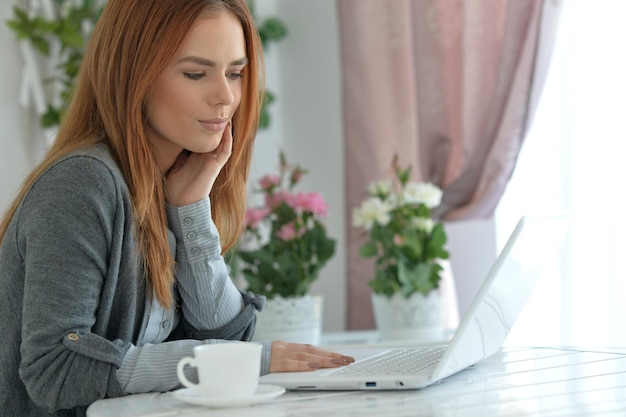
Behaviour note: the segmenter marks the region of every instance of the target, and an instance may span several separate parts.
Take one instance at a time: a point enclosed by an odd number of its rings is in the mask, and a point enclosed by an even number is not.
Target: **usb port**
[[[376,387],[376,382],[366,382],[365,385],[367,387]]]

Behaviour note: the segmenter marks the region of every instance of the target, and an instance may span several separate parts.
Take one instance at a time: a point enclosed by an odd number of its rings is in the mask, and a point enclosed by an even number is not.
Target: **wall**
[[[268,88],[277,95],[277,100],[270,109],[273,119],[269,130],[261,132],[257,139],[252,175],[259,176],[267,172],[275,172],[278,151],[281,147],[290,161],[298,163],[309,170],[302,183],[302,190],[321,192],[329,205],[331,214],[328,219],[329,234],[337,240],[337,252],[322,271],[318,280],[312,288],[312,292],[324,294],[324,331],[344,330],[346,321],[345,302],[346,293],[345,264],[345,221],[343,214],[345,210],[343,172],[343,131],[340,96],[341,92],[337,16],[334,0],[257,0],[257,9],[260,16],[275,15],[281,18],[287,26],[289,33],[287,37],[279,42],[271,44],[266,52]]]
[[[4,22],[12,16],[12,4],[8,2],[0,2],[0,53],[3,63],[0,67],[0,126],[2,126],[0,136],[0,209],[2,213],[11,200],[24,177],[34,164],[38,150],[42,146],[34,139],[36,128],[36,118],[28,112],[23,111],[17,103],[19,98],[21,73],[22,68],[19,48],[13,33]]]

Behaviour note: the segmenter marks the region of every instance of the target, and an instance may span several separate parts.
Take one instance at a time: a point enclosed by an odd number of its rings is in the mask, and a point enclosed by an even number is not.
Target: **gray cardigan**
[[[88,405],[98,399],[125,395],[115,375],[129,348],[141,340],[150,312],[146,307],[147,294],[145,280],[134,249],[132,206],[129,191],[121,173],[105,145],[98,145],[66,157],[56,163],[41,176],[29,192],[13,218],[0,246],[0,335],[0,351],[2,358],[0,369],[0,408],[3,416],[83,416]],[[178,327],[171,333],[169,340],[192,339],[226,339],[249,340],[254,330],[255,310],[262,307],[263,299],[250,294],[244,294],[245,309],[234,320],[218,329],[206,331],[194,328],[183,317]]]

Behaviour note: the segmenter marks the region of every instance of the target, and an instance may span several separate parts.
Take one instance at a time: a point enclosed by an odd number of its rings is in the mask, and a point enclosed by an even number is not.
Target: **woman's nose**
[[[226,77],[221,77],[213,84],[209,102],[213,105],[229,105],[233,103],[234,97],[229,81]]]

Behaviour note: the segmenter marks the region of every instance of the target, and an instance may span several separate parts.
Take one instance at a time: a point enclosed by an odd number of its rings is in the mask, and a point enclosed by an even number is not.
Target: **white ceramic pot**
[[[426,343],[435,343],[444,341],[444,299],[440,291],[432,291],[427,295],[416,293],[407,298],[397,293],[390,297],[380,294],[372,293],[372,303],[377,327],[381,340],[408,340]]]
[[[256,331],[252,340],[281,340],[290,342],[314,344],[319,345],[321,340],[322,326],[323,296],[306,295],[302,297],[287,298],[277,297],[267,300],[263,310],[257,313]]]

